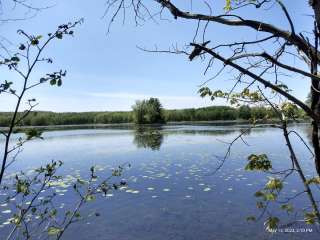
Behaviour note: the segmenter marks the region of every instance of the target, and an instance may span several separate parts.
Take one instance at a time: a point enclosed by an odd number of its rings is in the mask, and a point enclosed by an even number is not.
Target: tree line
[[[179,109],[171,110],[162,109],[159,115],[156,110],[148,110],[148,104],[145,102],[138,102],[143,105],[141,110],[135,105],[132,111],[100,112],[65,112],[61,113],[42,111],[32,111],[21,123],[22,126],[39,126],[62,125],[95,124],[128,123],[140,123],[144,124],[153,123],[175,122],[190,121],[205,121],[228,120],[270,119],[276,118],[274,111],[267,107],[251,107],[245,105],[237,108],[226,106],[215,106],[200,108]],[[13,114],[9,112],[0,112],[0,126],[5,127],[9,126]],[[302,118],[303,114],[298,110],[296,113],[297,118]],[[22,115],[24,113],[18,113]]]

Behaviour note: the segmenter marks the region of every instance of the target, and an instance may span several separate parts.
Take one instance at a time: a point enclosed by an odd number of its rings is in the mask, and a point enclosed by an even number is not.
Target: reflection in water
[[[154,151],[159,150],[163,141],[163,133],[161,132],[162,128],[161,127],[157,128],[143,127],[137,127],[134,132],[134,138],[133,143],[139,148],[149,148],[153,150]]]
[[[244,135],[250,135],[252,129],[248,128],[237,128],[231,129],[233,128],[227,129],[223,128],[223,129],[210,129],[196,127],[195,129],[190,128],[190,126],[182,126],[179,128],[174,128],[172,129],[160,126],[157,127],[153,126],[139,126],[134,129],[134,138],[133,142],[137,148],[141,148],[150,149],[154,151],[158,151],[163,143],[164,137],[165,136],[181,134],[185,135],[218,136],[223,136],[236,133],[240,133],[245,131]],[[264,131],[264,129],[257,129],[260,131]]]

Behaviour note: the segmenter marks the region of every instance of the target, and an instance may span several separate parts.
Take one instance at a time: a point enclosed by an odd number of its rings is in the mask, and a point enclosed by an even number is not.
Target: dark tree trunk
[[[312,121],[312,142],[314,150],[315,158],[315,164],[318,175],[320,176],[320,154],[319,131],[319,118]],[[320,93],[319,80],[312,78],[311,81],[311,108],[313,112],[314,112],[316,116],[320,116]],[[315,47],[318,51],[318,46],[320,27],[320,0],[308,0],[314,11],[315,19],[314,35],[315,37]],[[309,58],[311,59],[311,73],[318,76],[318,64],[319,62],[317,57],[310,54]]]

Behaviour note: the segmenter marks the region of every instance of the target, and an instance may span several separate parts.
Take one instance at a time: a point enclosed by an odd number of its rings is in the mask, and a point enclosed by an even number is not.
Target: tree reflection
[[[152,127],[136,127],[134,131],[134,138],[133,143],[139,148],[149,148],[154,151],[158,151],[160,149],[161,145],[163,142],[163,138],[162,128],[160,127],[156,128]]]

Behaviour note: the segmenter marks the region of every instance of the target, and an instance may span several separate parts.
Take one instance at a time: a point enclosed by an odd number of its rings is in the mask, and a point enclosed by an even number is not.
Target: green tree
[[[140,124],[165,123],[163,122],[165,122],[164,118],[163,109],[159,99],[155,98],[151,98],[148,100],[136,101],[135,105],[133,107],[132,105],[133,113],[133,118],[135,123]]]
[[[248,105],[244,105],[240,107],[239,110],[239,118],[241,119],[245,119],[247,120],[251,118],[251,109]]]

